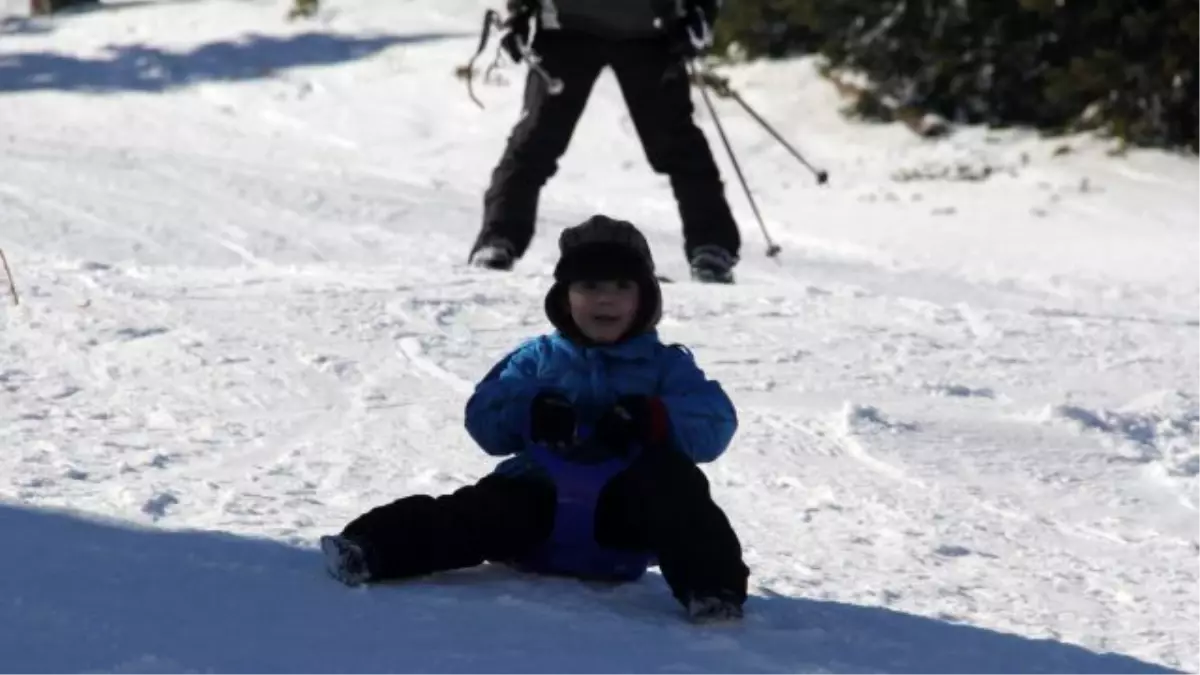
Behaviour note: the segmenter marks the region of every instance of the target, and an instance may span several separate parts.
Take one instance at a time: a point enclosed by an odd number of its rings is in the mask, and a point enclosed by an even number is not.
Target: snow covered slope
[[[0,243],[14,269],[22,303],[0,307],[0,529],[9,545],[0,562],[0,671],[633,671],[1154,672],[1200,669],[1197,514],[1200,264],[1196,160],[1147,151],[1111,159],[1100,142],[971,129],[929,144],[896,127],[853,125],[837,116],[838,96],[807,61],[749,65],[727,70],[744,96],[832,175],[822,189],[735,106],[720,106],[783,255],[770,261],[727,161],[721,159],[746,242],[735,288],[682,284],[667,286],[663,338],[689,344],[708,373],[724,382],[741,413],[741,430],[725,458],[706,469],[745,543],[754,591],[743,626],[699,630],[684,623],[658,575],[616,590],[482,569],[404,585],[349,591],[325,579],[313,543],[368,507],[413,491],[441,493],[475,480],[491,467],[462,429],[462,406],[477,377],[523,338],[549,327],[541,310],[558,230],[599,211],[643,226],[666,275],[684,277],[677,215],[665,182],[647,168],[614,82],[606,74],[544,199],[540,236],[516,272],[502,276],[464,268],[486,181],[520,107],[520,69],[478,89],[489,108],[477,110],[452,72],[475,48],[479,0],[339,1],[312,22],[286,23],[282,3],[214,1],[124,3],[49,20],[10,15],[0,25]]]

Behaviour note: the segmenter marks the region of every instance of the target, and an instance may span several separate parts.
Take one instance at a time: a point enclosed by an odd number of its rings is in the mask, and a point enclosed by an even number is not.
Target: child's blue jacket
[[[718,382],[708,379],[684,347],[663,345],[654,330],[612,345],[580,346],[557,332],[531,339],[503,358],[477,385],[466,406],[465,422],[468,432],[484,451],[493,456],[514,456],[501,463],[495,471],[510,475],[527,473],[534,468],[532,459],[524,456],[523,450],[530,444],[530,403],[539,390],[556,390],[574,404],[581,425],[591,425],[621,395],[642,395],[660,398],[669,417],[673,446],[697,463],[711,462],[723,453],[734,436],[738,423],[734,406]]]

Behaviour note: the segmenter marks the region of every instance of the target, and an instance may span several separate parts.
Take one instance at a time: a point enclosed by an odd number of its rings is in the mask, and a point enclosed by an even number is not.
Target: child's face
[[[638,310],[639,296],[638,284],[630,279],[609,281],[573,281],[568,288],[568,301],[571,318],[585,336],[596,343],[612,343],[618,341],[630,328]]]

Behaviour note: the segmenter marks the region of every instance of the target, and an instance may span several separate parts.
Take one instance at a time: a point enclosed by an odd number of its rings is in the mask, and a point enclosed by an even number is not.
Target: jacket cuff
[[[514,426],[512,430],[516,432],[525,444],[529,444],[532,431],[531,426],[531,412],[533,400],[540,392],[539,386],[534,385],[522,388],[507,400],[509,414],[508,419],[512,420]]]
[[[646,440],[653,445],[662,444],[670,439],[670,420],[666,406],[661,399],[656,397],[647,399],[646,408]]]

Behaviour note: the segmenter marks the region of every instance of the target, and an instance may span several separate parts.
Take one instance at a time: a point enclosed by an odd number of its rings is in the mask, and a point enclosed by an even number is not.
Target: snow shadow
[[[600,588],[569,580],[527,577],[496,566],[437,576],[423,581],[347,590],[325,576],[316,550],[218,532],[153,530],[72,513],[0,504],[0,528],[9,544],[0,560],[0,671],[13,672],[800,672],[1172,672],[1157,665],[1114,654],[1100,654],[1055,641],[1037,640],[877,608],[778,596],[752,598],[744,624],[700,627],[687,625],[657,574],[624,586]]]
[[[1180,671],[1120,654],[1094,652],[1082,647],[1050,639],[1035,639],[974,626],[871,606],[777,596],[757,599],[771,629],[791,633],[797,648],[810,664],[836,672],[941,673],[1176,673]]]
[[[76,91],[100,94],[126,92],[160,92],[210,81],[243,81],[270,77],[279,71],[294,68],[331,65],[364,58],[393,46],[466,36],[454,33],[426,33],[406,35],[354,36],[320,32],[309,32],[290,36],[247,35],[241,39],[209,43],[188,51],[178,52],[137,44],[107,47],[104,56],[92,57],[46,52],[0,53],[0,94],[44,90]]]
[[[150,6],[156,6],[189,4],[202,1],[200,0],[98,0],[89,2],[84,2],[61,8],[47,18],[55,21],[74,16],[80,16],[99,12],[110,13]]]

